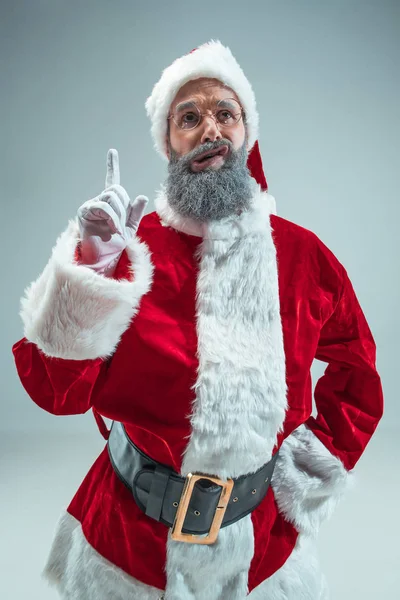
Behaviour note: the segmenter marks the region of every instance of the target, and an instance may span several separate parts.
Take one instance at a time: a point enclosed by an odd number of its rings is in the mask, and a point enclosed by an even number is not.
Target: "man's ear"
[[[165,146],[166,154],[169,161],[171,157],[171,147],[169,131],[169,122],[168,120],[167,130],[165,138]]]

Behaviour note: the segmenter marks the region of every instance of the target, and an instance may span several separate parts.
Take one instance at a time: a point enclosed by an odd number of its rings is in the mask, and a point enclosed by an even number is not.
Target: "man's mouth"
[[[229,150],[228,145],[224,145],[217,148],[203,153],[194,159],[193,159],[191,163],[191,167],[193,172],[197,172],[202,170],[208,167],[218,168],[222,165]]]

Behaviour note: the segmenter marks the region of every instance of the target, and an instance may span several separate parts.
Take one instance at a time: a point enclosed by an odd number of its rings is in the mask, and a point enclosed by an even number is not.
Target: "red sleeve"
[[[105,373],[108,363],[102,358],[78,360],[52,357],[45,354],[35,344],[24,337],[13,345],[12,350],[18,374],[24,388],[34,402],[43,409],[55,415],[67,415],[84,413],[91,408],[93,388],[101,372]],[[129,259],[125,250],[121,256],[114,273],[113,279],[132,279]],[[80,260],[80,247],[78,243],[75,250],[75,259]]]
[[[337,456],[348,470],[353,468],[363,452],[375,430],[383,412],[383,392],[380,378],[376,368],[376,345],[346,270],[342,267],[343,280],[341,293],[334,311],[324,324],[321,330],[318,346],[315,358],[328,363],[323,376],[317,381],[314,394],[318,417],[309,417],[307,425],[333,455]]]
[[[81,360],[72,360],[49,357],[42,353],[34,343],[22,337],[12,348],[18,374],[22,384],[28,394],[35,403],[43,409],[55,415],[68,415],[85,413],[91,406],[93,388],[101,371],[107,369],[107,362],[100,358]]]

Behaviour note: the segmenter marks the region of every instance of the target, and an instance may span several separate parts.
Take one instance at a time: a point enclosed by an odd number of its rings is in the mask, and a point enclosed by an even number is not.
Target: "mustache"
[[[229,150],[228,154],[228,158],[232,155],[233,149],[233,145],[231,141],[227,139],[222,139],[214,142],[206,142],[183,156],[179,157],[175,151],[171,149],[171,162],[175,163],[179,163],[183,167],[189,167],[192,161],[202,154],[208,152],[215,150],[223,146],[227,146]]]

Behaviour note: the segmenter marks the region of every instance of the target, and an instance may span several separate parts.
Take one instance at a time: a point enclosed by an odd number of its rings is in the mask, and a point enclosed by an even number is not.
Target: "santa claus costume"
[[[327,589],[315,553],[315,537],[321,522],[330,516],[382,415],[383,398],[380,378],[376,370],[374,341],[345,268],[314,233],[277,215],[274,198],[268,193],[258,148],[258,117],[253,89],[229,49],[213,40],[177,60],[163,72],[146,104],[156,148],[164,155],[168,108],[182,84],[201,77],[212,77],[235,90],[245,111],[250,152],[248,165],[254,180],[251,209],[207,224],[179,215],[171,206],[163,188],[155,199],[156,211],[143,218],[136,238],[123,253],[112,278],[104,276],[79,263],[78,223],[73,219],[57,241],[50,259],[40,277],[27,288],[21,305],[25,336],[12,347],[21,384],[36,404],[53,415],[71,415],[93,410],[104,436],[109,437],[99,415],[118,423],[134,446],[162,467],[184,477],[193,472],[236,481],[257,472],[275,456],[272,484],[254,509],[219,530],[217,540],[210,545],[173,540],[170,526],[146,513],[116,472],[107,445],[94,463],[59,522],[44,574],[64,599],[85,600],[243,600],[327,599]],[[310,368],[315,358],[328,363],[313,392],[318,414],[313,418]],[[249,502],[235,496],[229,502]]]

